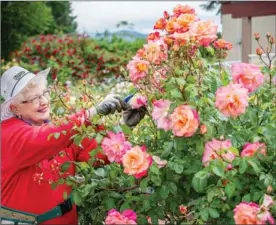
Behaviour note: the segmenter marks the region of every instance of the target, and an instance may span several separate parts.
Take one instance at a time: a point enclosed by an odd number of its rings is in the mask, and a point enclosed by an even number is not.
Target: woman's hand
[[[92,117],[97,114],[102,115],[106,115],[115,113],[116,111],[120,112],[129,108],[130,106],[129,104],[124,102],[120,97],[120,96],[112,94],[108,94],[104,99],[104,100],[95,107],[93,107],[88,110],[88,114],[91,118],[92,115]]]

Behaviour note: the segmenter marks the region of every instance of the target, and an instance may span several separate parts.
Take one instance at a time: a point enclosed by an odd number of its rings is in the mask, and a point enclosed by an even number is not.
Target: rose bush
[[[64,177],[54,182],[53,186],[63,183],[73,186],[72,199],[80,208],[80,222],[84,224],[123,224],[156,224],[160,223],[175,224],[234,224],[249,224],[268,223],[273,224],[276,213],[275,201],[276,175],[276,89],[272,81],[275,77],[275,68],[272,64],[272,59],[263,67],[242,63],[234,64],[230,71],[221,64],[231,46],[226,40],[216,39],[217,25],[210,21],[199,21],[194,9],[186,5],[177,5],[172,13],[164,12],[164,16],[157,21],[153,28],[158,31],[148,35],[148,43],[142,47],[127,65],[125,75],[133,84],[128,93],[138,92],[132,103],[132,108],[147,107],[147,115],[136,127],[130,128],[120,122],[120,113],[107,118],[93,117],[91,126],[75,128],[80,132],[72,137],[77,144],[81,144],[84,138],[95,138],[98,143],[97,149],[91,152],[91,160],[87,163],[68,162],[60,167],[65,172],[69,163],[76,163],[81,181],[73,177]],[[105,152],[111,163],[95,169],[95,156],[98,152]],[[93,104],[94,100],[85,84],[79,91],[88,96],[88,104]],[[274,43],[269,36],[267,40],[267,51],[263,50],[268,57]],[[202,49],[207,50],[212,57],[205,59]],[[84,103],[78,100],[73,109],[80,108]],[[215,58],[219,66],[211,65]]]
[[[126,65],[131,56],[136,52],[140,45],[146,42],[142,39],[138,39],[132,42],[126,41],[118,37],[114,36],[109,40],[107,38],[97,39],[93,39],[85,35],[42,35],[31,38],[24,43],[19,50],[13,52],[11,56],[14,62],[26,68],[35,72],[50,67],[52,68],[51,79],[57,79],[62,82],[69,80],[76,81],[74,80],[86,79],[89,83],[98,82],[102,82],[105,78],[112,77],[120,77],[121,73],[120,68]],[[1,69],[7,70],[10,65],[6,64]]]

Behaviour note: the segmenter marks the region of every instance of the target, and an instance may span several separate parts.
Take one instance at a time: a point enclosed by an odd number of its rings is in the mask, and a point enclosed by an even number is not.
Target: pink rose
[[[117,134],[110,131],[107,134],[108,137],[105,137],[103,140],[101,144],[101,146],[109,161],[112,162],[121,163],[123,155],[129,150],[131,149],[131,144],[127,141],[126,140],[124,134],[121,132],[117,133]]]
[[[139,96],[132,98],[130,104],[133,109],[137,109],[143,106],[146,106],[147,104],[147,97],[145,96]]]
[[[199,125],[199,120],[198,113],[188,105],[181,105],[177,107],[176,107],[170,117],[172,122],[172,131],[175,136],[183,137],[189,137],[193,135],[196,131]]]
[[[241,157],[246,157],[246,156],[250,157],[254,156],[256,152],[259,152],[261,154],[266,155],[266,147],[264,143],[254,142],[256,143],[246,143],[243,147],[243,149],[241,153]]]
[[[114,209],[113,209],[109,211],[107,216],[105,222],[106,225],[113,225],[130,224],[137,224],[136,219],[137,221],[137,217],[135,212],[129,209],[126,210],[121,213],[117,211]]]
[[[253,92],[260,86],[264,83],[265,76],[261,73],[259,66],[251,64],[243,63],[234,63],[231,68],[233,81],[236,83],[241,84],[244,88],[248,89],[249,93]]]
[[[132,60],[128,63],[127,68],[129,70],[130,76],[131,81],[135,83],[139,82],[142,79],[148,74],[149,62],[144,60],[142,60],[136,56],[132,58],[134,59]]]
[[[136,178],[138,179],[142,177],[147,175],[147,171],[150,166],[152,163],[152,158],[146,151],[146,150],[145,146],[139,147],[140,146],[136,146],[131,149],[132,150],[127,151],[122,160],[124,168],[124,172],[127,174],[132,175]]]
[[[164,131],[168,131],[171,127],[171,120],[169,117],[169,110],[171,102],[169,100],[159,99],[161,100],[154,101],[153,104],[152,118],[157,122],[157,127],[166,130]]]
[[[208,142],[205,145],[205,149],[203,154],[202,163],[205,165],[203,166],[208,166],[210,161],[215,160],[213,159],[221,158],[226,161],[230,163],[234,160],[235,156],[230,150],[228,150],[232,145],[230,140],[220,141],[215,139],[211,139],[213,140]]]
[[[260,214],[259,212],[258,217],[262,222],[262,224],[266,224],[267,222],[271,224],[275,224],[275,221],[270,212],[268,211],[270,207],[274,204],[274,202],[271,196],[265,194],[263,202],[260,208]]]
[[[234,212],[234,219],[236,224],[262,224],[260,220],[258,219],[257,214],[258,214],[260,209],[258,205],[254,203],[249,203],[243,202],[241,203],[235,207]]]
[[[226,116],[236,117],[244,113],[248,104],[248,90],[244,88],[239,84],[232,84],[232,83],[227,86],[218,88],[216,92],[216,100],[215,104],[219,111]]]

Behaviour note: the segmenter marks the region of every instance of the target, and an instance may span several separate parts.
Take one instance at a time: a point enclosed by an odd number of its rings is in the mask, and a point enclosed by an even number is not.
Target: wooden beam
[[[231,14],[233,19],[234,18],[251,17],[263,16],[272,15],[276,15],[276,1],[256,1],[240,2],[236,1],[238,2],[222,2],[222,5],[221,10],[222,14]]]
[[[246,63],[250,62],[249,61],[249,57],[248,56],[251,52],[251,18],[249,17],[243,17],[242,20],[242,54],[242,61]]]

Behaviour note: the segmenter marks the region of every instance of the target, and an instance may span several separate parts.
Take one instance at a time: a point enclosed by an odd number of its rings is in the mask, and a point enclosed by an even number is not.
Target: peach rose
[[[259,213],[260,209],[258,205],[254,203],[249,203],[243,202],[241,203],[235,207],[234,212],[234,219],[236,224],[262,224],[260,220],[258,219],[257,214]]]
[[[244,113],[248,104],[248,90],[242,87],[241,84],[234,84],[230,83],[229,85],[222,87],[218,88],[216,92],[216,100],[215,104],[219,111],[226,116],[236,117]]]
[[[147,175],[147,171],[150,166],[152,163],[152,158],[146,151],[146,150],[145,146],[139,147],[140,146],[135,146],[124,155],[122,159],[123,164],[124,168],[124,172],[127,174],[132,175],[136,178],[138,179],[142,177]]]
[[[176,32],[181,33],[188,31],[191,24],[196,21],[197,18],[196,17],[194,14],[181,14],[177,19],[175,23],[174,24],[174,28]]]
[[[254,142],[256,143],[246,143],[243,147],[243,149],[241,153],[241,157],[246,157],[246,156],[250,157],[254,156],[256,152],[259,152],[261,154],[266,155],[266,147],[264,143]]]
[[[243,63],[234,63],[231,68],[232,76],[233,79],[235,83],[237,83],[241,84],[244,88],[248,89],[249,93],[253,92],[260,86],[264,83],[264,79],[265,79],[264,75],[261,72],[259,66],[251,64]]]
[[[167,24],[167,22],[165,18],[159,18],[161,19],[157,20],[154,26],[154,29],[164,30]]]
[[[171,118],[172,130],[173,134],[180,137],[184,136],[185,137],[189,137],[193,135],[196,131],[199,125],[199,117],[197,112],[189,106],[187,105],[181,105],[177,107],[176,107],[170,117]]]
[[[136,83],[147,75],[148,73],[149,62],[144,60],[139,59],[136,55],[134,58],[133,56],[133,60],[128,63],[127,68],[129,70],[130,74],[130,78],[132,82]]]
[[[175,17],[179,17],[182,14],[195,14],[195,9],[190,7],[191,6],[186,5],[182,5],[178,4],[173,10],[173,14]]]
[[[216,40],[217,36],[217,30],[218,26],[212,21],[200,21],[193,23],[190,29],[190,31],[199,43],[200,45],[205,47],[209,45],[212,42]]]
[[[217,49],[231,50],[233,46],[232,45],[232,44],[228,42],[223,39],[218,39],[218,40],[214,42],[214,47]]]

